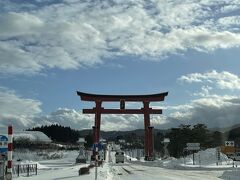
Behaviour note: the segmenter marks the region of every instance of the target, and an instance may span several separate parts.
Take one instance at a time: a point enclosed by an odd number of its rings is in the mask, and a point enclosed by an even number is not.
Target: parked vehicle
[[[234,161],[240,161],[240,152],[239,152],[235,153],[235,154],[233,158]]]
[[[236,152],[238,153],[233,153],[227,154],[228,158],[230,158],[235,161],[240,161],[240,152]]]
[[[233,159],[233,158],[235,154],[236,153],[228,153],[226,154],[228,158]]]
[[[124,163],[124,152],[122,151],[117,151],[115,154],[116,163],[120,163],[118,162]]]

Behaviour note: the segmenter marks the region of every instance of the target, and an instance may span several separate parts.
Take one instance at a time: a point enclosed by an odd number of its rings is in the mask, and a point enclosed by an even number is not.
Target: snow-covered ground
[[[222,165],[217,166],[214,151],[214,149],[209,149],[195,154],[196,160],[196,165],[192,165],[192,160],[190,155],[184,159],[178,159],[170,158],[163,160],[156,160],[152,162],[146,162],[142,159],[138,160],[132,157],[130,162],[128,159],[131,157],[128,156],[126,157],[126,162],[122,164],[122,163],[115,164],[115,152],[111,152],[111,147],[107,152],[105,163],[101,166],[97,168],[98,174],[98,180],[134,180],[132,179],[145,180],[155,179],[168,180],[170,179],[175,180],[202,180],[206,179],[210,180],[217,179],[239,180],[240,174],[240,168],[233,168],[231,163],[233,162],[229,160],[223,155],[221,155]],[[37,162],[39,167],[39,173],[36,177],[36,175],[28,177],[24,176],[18,177],[14,177],[14,179],[23,180],[23,179],[34,180],[53,180],[67,179],[71,180],[78,179],[87,180],[95,178],[95,168],[90,168],[90,174],[79,176],[78,171],[81,167],[88,166],[90,163],[84,164],[75,164],[75,159],[77,156],[78,151],[63,151],[57,153],[62,154],[60,159],[40,159],[33,162]],[[200,153],[200,162],[197,157]]]

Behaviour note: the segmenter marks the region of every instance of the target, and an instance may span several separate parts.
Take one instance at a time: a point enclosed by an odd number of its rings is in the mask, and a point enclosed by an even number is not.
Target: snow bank
[[[216,154],[216,150],[215,148],[211,148],[203,151],[200,151],[194,154],[194,162],[195,166],[199,166],[212,167],[210,166],[216,167],[217,158]],[[188,155],[187,157],[178,159],[172,158],[173,157],[163,160],[162,165],[168,167],[187,166],[192,166],[193,164],[193,155]],[[232,160],[228,158],[225,154],[220,153],[220,161],[221,167],[224,165],[230,165],[232,164]]]
[[[43,160],[56,159],[60,159],[64,157],[65,153],[62,151],[50,151],[46,150],[42,151],[31,151],[26,149],[22,150],[24,149],[20,150],[15,150],[13,154],[13,160],[15,161],[19,160],[24,161],[38,161]]]
[[[153,161],[144,161],[144,159],[140,158],[140,160],[134,161],[131,163],[137,164],[141,164],[147,166],[157,167],[161,167],[173,169],[189,169],[187,168],[193,169],[201,167],[202,168],[211,169],[215,168],[219,169],[223,169],[228,170],[226,169],[232,168],[233,161],[232,160],[227,158],[228,157],[224,154],[220,153],[220,157],[221,161],[220,160],[219,165],[218,167],[216,163],[217,161],[216,150],[215,148],[211,148],[203,151],[198,151],[200,152],[195,153],[195,165],[193,165],[193,156],[191,155],[186,156],[188,157],[177,159],[173,157],[171,157],[164,159],[160,159]]]
[[[129,156],[127,155],[125,155],[126,159],[130,161],[137,161],[137,159]]]
[[[203,151],[199,151],[198,153],[195,153],[195,164],[198,165],[208,165],[206,166],[216,165],[217,159],[216,153],[216,149],[215,148],[211,148]],[[229,164],[233,161],[229,159],[228,158],[225,154],[221,153],[220,154],[220,162],[221,162],[223,166],[223,164]],[[191,164],[193,161],[192,157],[194,156],[190,155],[186,157],[186,164]]]

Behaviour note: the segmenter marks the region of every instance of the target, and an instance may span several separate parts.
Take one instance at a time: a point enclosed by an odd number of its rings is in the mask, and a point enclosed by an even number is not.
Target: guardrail
[[[17,164],[19,165],[14,165],[13,168],[13,174],[15,174],[19,177],[20,174],[27,174],[27,178],[28,177],[31,175],[37,175],[38,171],[37,173],[37,164]]]

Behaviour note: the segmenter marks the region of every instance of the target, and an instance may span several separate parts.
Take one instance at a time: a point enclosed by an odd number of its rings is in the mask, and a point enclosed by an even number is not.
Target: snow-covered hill
[[[39,131],[20,131],[18,132],[14,132],[14,140],[17,140],[15,141],[26,139],[30,141],[46,142],[47,143],[51,142],[51,140],[48,136],[43,133]]]

